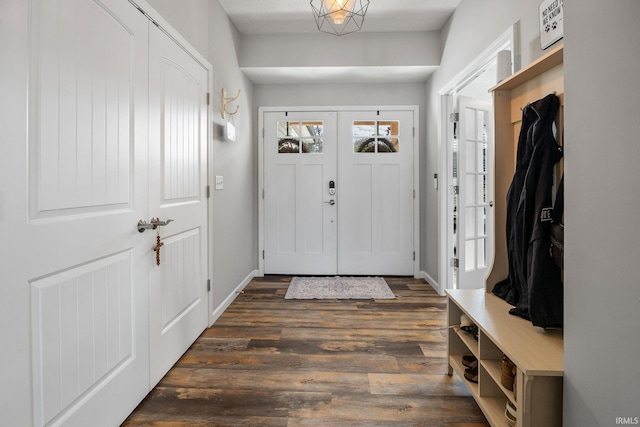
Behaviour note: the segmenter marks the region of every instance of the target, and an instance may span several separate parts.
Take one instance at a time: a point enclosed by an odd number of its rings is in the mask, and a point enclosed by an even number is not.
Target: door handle
[[[334,199],[332,199],[328,201],[324,201],[325,204],[328,204],[333,206],[336,203]]]
[[[139,220],[137,224],[137,228],[138,232],[142,233],[149,229],[154,230],[158,227],[165,226],[174,220],[170,219],[162,221],[158,218],[152,218],[149,223],[144,220]]]

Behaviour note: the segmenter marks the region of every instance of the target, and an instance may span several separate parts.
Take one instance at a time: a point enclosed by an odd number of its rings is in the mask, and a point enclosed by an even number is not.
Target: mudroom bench
[[[491,425],[495,427],[510,426],[505,413],[508,400],[515,408],[518,427],[562,426],[563,335],[561,330],[544,329],[533,326],[530,321],[509,314],[510,305],[501,299],[483,289],[473,290],[447,290],[448,324],[449,328],[447,352],[448,358],[448,374],[455,372],[463,379]],[[501,371],[503,355],[507,357],[516,365],[515,393],[501,384]],[[478,362],[477,383],[465,379],[465,367],[462,362],[462,356],[474,356]],[[478,328],[477,336],[460,328],[462,313]]]

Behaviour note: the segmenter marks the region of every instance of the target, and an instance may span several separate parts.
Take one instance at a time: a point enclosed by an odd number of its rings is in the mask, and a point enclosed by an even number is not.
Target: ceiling
[[[347,83],[417,82],[425,81],[437,67],[429,66],[415,67],[400,64],[396,66],[378,67],[316,67],[311,71],[305,67],[248,67],[242,69],[250,80],[257,84],[308,83],[342,82]],[[219,0],[221,5],[241,35],[261,35],[319,33],[311,9],[310,0]],[[361,33],[386,32],[411,32],[440,31],[461,0],[371,0]]]
[[[294,33],[312,33],[318,31],[311,11],[310,0],[218,0],[233,23],[241,34],[271,34]],[[371,0],[361,32],[416,31],[439,31],[461,0]]]

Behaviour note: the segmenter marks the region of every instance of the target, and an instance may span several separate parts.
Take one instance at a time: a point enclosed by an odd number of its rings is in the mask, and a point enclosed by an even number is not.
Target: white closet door
[[[413,170],[414,132],[413,111],[348,111],[340,113],[339,120],[339,214],[338,218],[339,228],[338,248],[339,258],[338,273],[360,275],[412,275],[414,259],[413,246],[413,203],[414,199]]]
[[[30,2],[30,48],[28,93],[18,79],[15,91],[4,96],[20,98],[29,94],[27,151],[24,140],[8,140],[4,151],[13,181],[0,192],[11,201],[10,215],[1,218],[3,242],[12,242],[12,250],[3,255],[0,312],[11,328],[2,331],[2,425],[27,426],[111,426],[120,424],[146,394],[149,386],[148,331],[148,245],[135,228],[139,219],[147,217],[147,64],[148,50],[147,19],[125,0],[34,0]],[[11,117],[19,122],[25,119],[19,111]],[[12,42],[27,45],[20,37]]]
[[[146,264],[150,267],[150,301],[151,385],[157,383],[207,326],[208,317],[207,278],[207,116],[207,70],[157,27],[151,25],[149,63],[150,82],[149,99],[149,177],[149,208],[150,216],[164,221],[173,220],[167,225],[159,228],[163,245],[160,250],[160,265],[156,265],[156,253],[150,249]],[[143,234],[148,249],[156,245],[156,231],[150,230]]]

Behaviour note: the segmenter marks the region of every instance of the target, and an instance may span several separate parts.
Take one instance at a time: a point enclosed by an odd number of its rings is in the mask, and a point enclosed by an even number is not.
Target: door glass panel
[[[486,194],[485,190],[486,176],[484,175],[477,175],[477,192],[476,196],[478,197],[475,199],[479,205],[486,202]]]
[[[353,136],[356,137],[363,137],[361,138],[374,137],[376,134],[375,127],[376,123],[375,121],[354,121],[353,126]]]
[[[475,270],[476,248],[476,240],[466,240],[465,243],[465,267],[464,265],[466,271]]]
[[[473,161],[476,159],[476,144],[471,141],[465,141],[466,151],[466,171],[471,173],[476,171],[476,162]]]
[[[478,207],[476,213],[476,236],[482,236],[486,235],[486,208],[484,207]]]
[[[279,121],[278,124],[278,138],[291,137],[298,137],[300,134],[299,128],[300,128],[299,122]]]
[[[379,121],[378,124],[378,136],[398,136],[399,121]]]
[[[294,153],[299,153],[299,143],[297,139],[287,138],[283,138],[278,140],[278,153],[283,153],[287,154]]]
[[[478,145],[477,156],[477,171],[479,172],[486,173],[486,162],[487,144],[485,143],[479,143]]]
[[[302,141],[302,153],[322,153],[323,140],[321,139],[304,138]]]
[[[323,125],[322,121],[308,121],[306,122],[302,122],[302,132],[301,136],[303,137],[310,136],[315,137],[319,137],[323,135]]]
[[[398,151],[398,147],[399,143],[398,138],[380,138],[378,141],[378,152],[383,153],[394,153]]]
[[[466,177],[466,183],[465,181],[466,186],[464,187],[463,191],[465,191],[465,205],[471,205],[476,204],[476,175],[468,174]]]
[[[359,153],[394,153],[399,151],[399,140],[398,135],[399,121],[353,121],[352,131],[354,152]]]
[[[486,261],[486,240],[487,239],[484,238],[477,240],[477,266],[478,268],[482,268],[486,267],[487,262]]]
[[[469,207],[465,209],[465,238],[472,238],[476,236],[475,228],[476,220],[476,216],[475,214],[476,208],[471,207],[470,209]]]
[[[324,130],[323,121],[278,121],[277,127],[278,145],[278,152],[283,154],[300,153],[314,153],[312,154],[322,153],[323,149],[323,134]]]
[[[375,146],[376,142],[375,138],[354,138],[354,152],[359,153],[371,153],[375,152]]]

